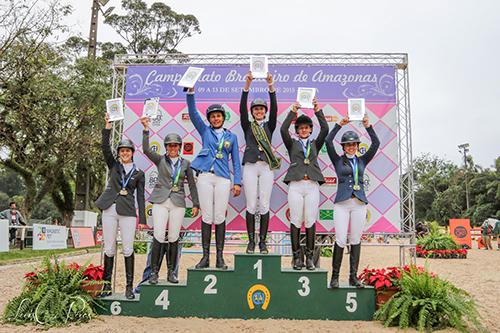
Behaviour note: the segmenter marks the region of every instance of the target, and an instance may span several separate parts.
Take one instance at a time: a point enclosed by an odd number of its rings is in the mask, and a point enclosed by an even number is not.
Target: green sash
[[[281,159],[274,156],[272,148],[268,138],[265,131],[257,122],[253,121],[251,125],[252,132],[255,138],[260,150],[264,152],[268,163],[271,169],[279,169],[281,166]]]

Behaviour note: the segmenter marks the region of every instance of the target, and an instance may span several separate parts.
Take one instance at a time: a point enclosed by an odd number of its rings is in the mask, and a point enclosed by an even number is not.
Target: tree
[[[166,53],[178,53],[177,47],[184,39],[201,32],[198,21],[195,16],[176,13],[168,6],[160,2],[153,3],[149,9],[145,2],[141,0],[122,0],[122,8],[126,10],[126,15],[112,14],[106,17],[104,22],[112,27],[127,43],[125,47],[128,51],[136,54],[145,53],[153,54]]]

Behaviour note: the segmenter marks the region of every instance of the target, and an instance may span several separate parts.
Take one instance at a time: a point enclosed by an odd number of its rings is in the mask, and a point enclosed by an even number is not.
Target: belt
[[[310,177],[308,175],[304,175],[303,179],[306,180],[310,180]]]
[[[198,176],[200,174],[206,173],[210,173],[215,174],[215,171],[214,170],[204,171],[197,170],[196,172],[196,176]]]

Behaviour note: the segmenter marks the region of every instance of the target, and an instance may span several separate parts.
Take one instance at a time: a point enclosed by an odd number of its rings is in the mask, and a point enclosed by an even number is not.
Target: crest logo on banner
[[[261,284],[257,284],[250,287],[247,293],[247,302],[250,310],[254,310],[256,306],[261,308],[264,312],[268,308],[270,301],[271,295],[267,287]]]

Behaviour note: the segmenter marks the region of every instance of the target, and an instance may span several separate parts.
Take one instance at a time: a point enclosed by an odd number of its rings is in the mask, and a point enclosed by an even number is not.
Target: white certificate
[[[313,102],[316,92],[316,88],[306,88],[300,87],[298,88],[297,97],[297,102],[299,102],[301,106],[301,108],[306,108],[310,109],[314,108]]]
[[[121,98],[114,98],[116,99],[112,99],[106,100],[106,104],[107,112],[109,116],[109,121],[111,122],[120,120],[124,119],[123,104],[123,102]]]
[[[200,77],[204,70],[204,68],[193,67],[189,67],[186,71],[181,79],[178,84],[178,86],[181,86],[187,88],[193,88],[196,83]]]
[[[265,56],[251,56],[250,61],[250,71],[251,71],[254,78],[267,78],[268,70],[268,58]]]
[[[365,99],[363,98],[358,98],[354,99],[348,99],[348,116],[350,121],[362,121],[365,114]]]
[[[143,108],[143,117],[146,116],[150,118],[150,119],[154,119],[158,117],[160,115],[159,108],[159,99],[158,97],[156,98],[149,98],[145,100]]]

